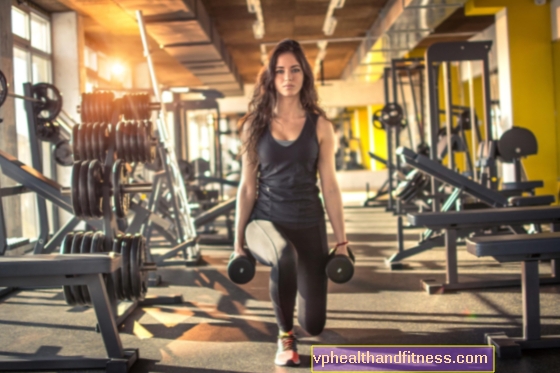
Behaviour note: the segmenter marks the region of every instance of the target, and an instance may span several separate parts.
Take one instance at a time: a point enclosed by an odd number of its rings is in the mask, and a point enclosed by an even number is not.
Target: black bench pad
[[[502,190],[506,190],[511,191],[509,190],[526,191],[531,191],[537,188],[540,188],[544,186],[544,182],[542,181],[526,181],[522,182],[510,182],[502,183]]]
[[[518,207],[527,206],[538,206],[549,205],[555,202],[555,197],[552,195],[542,195],[540,196],[516,196],[508,198],[508,203],[512,206],[520,206]]]
[[[492,208],[481,210],[473,210],[442,212],[429,212],[410,214],[407,215],[408,222],[414,226],[422,226],[434,229],[442,229],[458,227],[462,228],[473,227],[479,227],[503,225],[512,225],[538,223],[547,223],[560,222],[560,206],[537,206],[533,207],[522,207]]]
[[[483,236],[470,238],[466,239],[468,252],[478,257],[489,256],[497,257],[516,256],[525,256],[525,260],[529,259],[556,258],[560,258],[560,232],[548,232],[544,233],[527,235],[511,235]]]
[[[120,267],[121,261],[121,256],[114,253],[98,254],[69,254],[61,255],[57,254],[47,255],[41,254],[16,257],[0,257],[0,277],[23,277],[46,276],[61,276],[83,275],[105,273],[111,273]]]

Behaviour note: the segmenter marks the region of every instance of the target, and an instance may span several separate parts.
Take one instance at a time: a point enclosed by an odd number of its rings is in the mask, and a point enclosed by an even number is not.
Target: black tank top
[[[251,220],[256,219],[267,220],[294,228],[307,228],[319,224],[324,218],[323,206],[319,197],[319,189],[317,185],[317,169],[319,153],[319,145],[316,133],[316,127],[318,115],[308,113],[302,130],[298,138],[290,146],[284,146],[278,143],[272,136],[269,126],[257,144],[257,151],[259,163],[258,190],[258,196],[251,215]]]

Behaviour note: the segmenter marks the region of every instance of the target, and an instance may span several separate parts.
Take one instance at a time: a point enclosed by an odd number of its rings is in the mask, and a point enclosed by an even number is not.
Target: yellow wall
[[[385,167],[382,163],[372,160],[369,156],[368,152],[372,151],[377,155],[384,158],[387,158],[386,134],[384,130],[374,128],[368,114],[368,107],[355,107],[353,108],[348,108],[351,120],[351,125],[354,137],[359,137],[360,153],[364,169],[371,170],[379,170],[385,168]],[[383,105],[373,105],[369,107],[369,112],[373,113],[383,107]],[[373,149],[371,149],[370,140],[371,131],[373,131]]]
[[[557,182],[559,171],[558,138],[555,113],[555,78],[553,64],[553,57],[555,53],[551,39],[551,27],[550,6],[536,6],[533,1],[523,0],[469,0],[465,7],[465,13],[469,15],[494,14],[507,6],[507,17],[508,25],[507,36],[509,40],[511,93],[512,97],[512,125],[530,129],[535,135],[539,144],[539,155],[528,157],[524,162],[529,180],[543,180],[546,186],[538,190],[539,194],[557,194]]]
[[[386,159],[388,158],[387,151],[387,136],[385,131],[381,129],[376,128],[372,126],[373,134],[373,139],[374,147],[373,152],[377,155]],[[384,105],[380,104],[370,106],[370,110],[372,114],[377,111],[382,109]],[[384,169],[387,167],[380,162],[374,161],[374,170],[379,170]]]
[[[560,128],[560,115],[557,114],[560,109],[560,41],[557,41],[552,44],[553,58],[554,79],[555,97],[555,102],[556,112],[555,119],[556,129]],[[557,172],[560,176],[560,150],[557,153]],[[557,144],[560,144],[560,131],[556,130],[556,138]]]

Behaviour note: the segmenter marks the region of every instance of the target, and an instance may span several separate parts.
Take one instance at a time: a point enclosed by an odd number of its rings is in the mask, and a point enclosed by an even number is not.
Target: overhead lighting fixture
[[[323,40],[316,43],[319,49],[319,51],[316,58],[314,68],[314,76],[317,78],[320,73],[321,69],[321,65],[326,55],[326,49],[329,41]]]
[[[265,27],[260,0],[247,0],[247,4],[249,13],[256,14],[257,20],[253,24],[253,31],[255,39],[262,39],[265,33]]]
[[[333,15],[335,9],[340,9],[344,7],[345,0],[331,0],[328,8],[323,27],[323,31],[325,35],[329,36],[333,34],[337,24],[337,19]]]
[[[171,87],[168,89],[172,92],[177,93],[186,93],[190,92],[190,88],[188,87]]]
[[[267,53],[266,46],[265,44],[261,44],[260,47],[261,57],[261,61],[264,66],[267,66],[269,62]]]

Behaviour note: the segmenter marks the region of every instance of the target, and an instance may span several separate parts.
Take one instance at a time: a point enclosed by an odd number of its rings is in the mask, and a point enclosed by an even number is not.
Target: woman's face
[[[280,55],[277,61],[275,73],[275,87],[278,94],[286,97],[298,95],[302,87],[304,78],[302,68],[299,63],[294,54],[290,52],[287,52]]]

